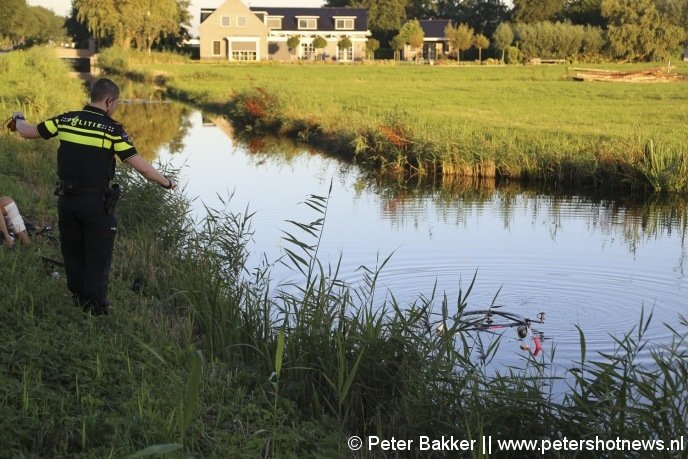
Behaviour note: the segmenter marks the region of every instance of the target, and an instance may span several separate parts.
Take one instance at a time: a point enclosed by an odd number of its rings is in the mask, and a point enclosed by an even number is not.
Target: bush
[[[521,53],[518,47],[513,46],[509,46],[505,51],[505,63],[510,64],[517,64],[521,62]]]
[[[577,59],[585,55],[598,54],[604,45],[604,37],[602,31],[599,27],[595,27],[556,22],[544,21],[530,24],[520,23],[515,26],[516,39],[520,49],[525,58],[546,58]]]
[[[251,132],[253,134],[273,132],[279,128],[282,123],[281,104],[278,98],[263,88],[256,88],[241,91],[235,94],[228,104],[228,111],[229,117],[235,127]]]
[[[112,47],[101,50],[98,56],[98,66],[105,71],[113,73],[125,73],[129,71],[129,54],[121,48],[117,47]]]
[[[3,55],[0,59],[0,109],[9,116],[13,111],[24,111],[27,119],[35,121],[68,109],[77,108],[83,105],[86,100],[86,94],[79,80],[74,79],[69,76],[70,69],[66,63],[56,58],[53,50],[49,48],[35,47],[25,51],[14,51]]]

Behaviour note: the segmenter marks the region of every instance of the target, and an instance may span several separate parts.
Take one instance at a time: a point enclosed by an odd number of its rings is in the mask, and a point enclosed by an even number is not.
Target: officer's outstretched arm
[[[164,188],[171,189],[175,189],[177,185],[173,180],[163,175],[148,162],[138,155],[135,155],[125,161],[143,176],[149,180],[157,183]]]
[[[24,138],[29,139],[35,139],[40,137],[39,133],[36,126],[28,123],[25,121],[24,116],[22,112],[14,112],[12,116],[15,122],[16,127],[16,131]]]

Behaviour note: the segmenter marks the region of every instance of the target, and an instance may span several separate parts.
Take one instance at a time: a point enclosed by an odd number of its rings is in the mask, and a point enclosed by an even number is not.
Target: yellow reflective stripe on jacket
[[[122,137],[106,133],[101,131],[76,127],[69,125],[63,125],[61,130],[59,131],[58,138],[72,143],[83,145],[99,147],[109,149],[113,148],[114,143],[114,151],[119,152],[126,151],[134,147],[122,139]]]
[[[133,146],[126,142],[122,141],[120,142],[115,142],[114,145],[114,149],[116,152],[120,152],[129,150],[129,149],[133,148]]]
[[[110,149],[112,145],[112,141],[108,139],[104,136],[96,137],[88,136],[61,130],[58,134],[59,141],[65,141],[77,144],[90,146],[99,147]],[[95,132],[93,131],[87,131],[90,132]]]
[[[50,119],[48,120],[47,120],[43,123],[46,128],[51,135],[55,135],[57,133],[58,129],[57,125],[54,120]]]

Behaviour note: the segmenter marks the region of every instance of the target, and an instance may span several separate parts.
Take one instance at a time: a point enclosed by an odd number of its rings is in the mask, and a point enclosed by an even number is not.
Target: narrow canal
[[[201,112],[165,103],[145,107],[123,106],[124,125],[133,126],[131,119],[180,118],[167,135],[153,128],[160,123],[136,121],[134,139],[151,159],[180,169],[180,181],[198,219],[204,217],[204,205],[217,209],[231,195],[228,208],[232,212],[254,211],[250,264],[257,267],[263,258],[274,263],[282,254],[284,231],[295,231],[287,220],[308,223],[318,216],[304,202],[310,195],[327,196],[332,185],[319,253],[322,264],[335,266],[341,256],[340,278],[356,288],[363,280],[363,266],[373,269],[391,255],[378,280],[377,301],[393,298],[403,306],[434,293],[437,312],[444,294],[454,309],[460,288],[465,293],[475,273],[477,279],[468,299],[469,309],[484,309],[494,302],[507,312],[534,318],[543,311],[547,320],[535,327],[544,334],[545,358],[556,347],[556,360],[565,363],[580,359],[578,325],[585,333],[588,354],[613,351],[617,337],[638,327],[642,309],[654,316],[645,337],[653,347],[670,342],[671,334],[664,323],[676,326],[686,310],[686,203],[600,198],[572,194],[554,195],[516,187],[475,187],[457,184],[434,188],[382,185],[369,180],[356,166],[287,145],[267,145],[261,141],[245,146],[235,143],[225,128],[203,118]],[[272,271],[272,285],[300,280],[298,273],[275,262]],[[523,354],[515,331],[506,331],[500,352],[510,356]]]

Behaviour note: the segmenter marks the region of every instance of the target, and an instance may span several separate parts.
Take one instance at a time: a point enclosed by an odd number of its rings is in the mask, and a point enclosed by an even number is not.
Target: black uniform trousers
[[[80,193],[71,195],[60,196],[58,200],[58,214],[61,248],[66,271],[68,288],[73,295],[76,302],[86,311],[90,311],[95,314],[106,314],[108,306],[107,293],[111,263],[117,227],[116,216],[105,213],[104,194],[96,193]]]

